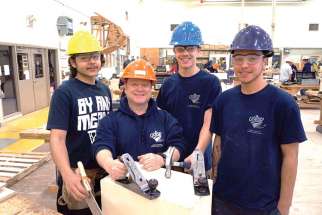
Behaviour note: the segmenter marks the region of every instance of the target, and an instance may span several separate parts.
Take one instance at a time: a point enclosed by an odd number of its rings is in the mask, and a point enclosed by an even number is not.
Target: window
[[[44,77],[43,68],[42,55],[40,54],[34,54],[35,71],[35,78],[40,78]]]
[[[17,53],[18,66],[19,80],[29,80],[30,78],[30,71],[29,67],[28,54],[24,53],[19,53],[18,55]]]
[[[319,24],[309,24],[309,31],[319,31]]]
[[[170,30],[172,31],[179,25],[177,24],[171,24],[170,26]]]

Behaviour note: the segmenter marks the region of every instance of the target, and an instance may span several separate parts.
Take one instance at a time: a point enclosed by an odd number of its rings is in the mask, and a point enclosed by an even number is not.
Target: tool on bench
[[[83,165],[82,162],[78,161],[77,163],[78,167],[81,177],[82,183],[88,193],[88,197],[85,200],[89,207],[93,215],[102,215],[102,212],[93,194],[93,192],[90,184],[89,179],[87,176]]]
[[[193,181],[193,183],[195,195],[202,196],[210,195],[209,187],[207,177],[205,171],[204,158],[203,154],[200,150],[196,149],[193,151],[192,158],[192,162],[191,164],[187,162],[174,162],[172,158],[174,151],[175,147],[169,147],[167,151],[164,153],[165,159],[165,168],[166,166],[165,177],[170,179],[171,175],[171,167],[173,166],[182,167],[186,169],[192,169]]]
[[[127,152],[120,157],[120,159],[124,164],[127,167],[128,171],[130,177],[125,177],[124,179],[116,180],[118,182],[123,186],[127,188],[148,199],[154,199],[159,197],[161,192],[156,189],[158,185],[158,181],[155,179],[146,180],[145,178],[139,170],[135,162],[131,156]]]

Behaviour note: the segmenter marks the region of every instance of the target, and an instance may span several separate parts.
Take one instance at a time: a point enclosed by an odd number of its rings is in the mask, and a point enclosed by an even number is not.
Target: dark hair
[[[75,55],[71,55],[68,59],[68,62],[70,70],[69,78],[75,78],[77,74],[77,69],[72,66],[71,61],[73,60],[74,62],[77,55],[76,53]],[[101,54],[100,59],[101,57],[101,68],[105,63],[105,58],[104,54]]]

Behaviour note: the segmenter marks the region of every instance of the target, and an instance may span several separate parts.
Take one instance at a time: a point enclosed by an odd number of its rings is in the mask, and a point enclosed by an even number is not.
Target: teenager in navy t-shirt
[[[237,34],[231,47],[234,69],[235,73],[241,84],[224,92],[219,96],[214,105],[211,126],[211,131],[216,134],[214,143],[216,148],[220,148],[219,157],[217,181],[213,186],[212,215],[233,215],[237,214],[258,215],[289,215],[296,175],[298,152],[298,143],[305,141],[306,137],[301,120],[299,109],[292,96],[278,88],[268,84],[263,77],[263,73],[268,57],[274,55],[271,40],[264,30],[256,26],[248,26]]]
[[[200,52],[200,47],[203,42],[201,37],[201,33],[199,27],[190,22],[184,22],[174,30],[170,44],[174,46],[174,51],[179,67],[178,72],[167,79],[160,89],[157,99],[157,103],[160,108],[165,110],[172,114],[179,122],[183,128],[184,136],[186,142],[184,159],[191,163],[191,155],[194,149],[199,149],[204,152],[205,160],[205,166],[206,170],[211,170],[211,134],[209,130],[211,115],[211,108],[212,104],[221,91],[221,86],[217,77],[199,69],[196,65],[196,59]]]
[[[49,113],[47,127],[50,131],[50,147],[52,156],[58,171],[57,184],[58,182],[57,205],[57,211],[63,214],[73,214],[77,215],[84,214],[91,214],[85,199],[89,195],[81,183],[81,176],[75,172],[78,160],[82,162],[86,170],[94,185],[94,192],[100,191],[99,182],[99,172],[98,165],[92,155],[91,146],[95,139],[97,126],[100,119],[109,114],[112,110],[112,103],[110,90],[104,85],[96,81],[97,74],[104,62],[104,57],[100,52],[102,50],[97,40],[88,32],[81,31],[74,34],[69,42],[67,52],[70,55],[69,60],[71,75],[70,80],[66,81],[56,89],[52,97]],[[100,195],[97,195],[97,199],[100,203]]]

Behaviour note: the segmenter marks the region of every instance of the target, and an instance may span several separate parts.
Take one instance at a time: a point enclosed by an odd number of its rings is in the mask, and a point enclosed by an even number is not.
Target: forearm
[[[111,164],[113,161],[112,153],[108,150],[106,149],[102,149],[104,150],[100,150],[96,155],[96,159],[98,163],[104,170],[110,174],[110,171],[111,167],[110,169]]]
[[[212,111],[211,109],[208,109],[205,113],[203,126],[202,127],[199,134],[198,145],[197,143],[196,149],[198,149],[202,151],[203,152],[205,151],[209,143],[211,142],[212,134],[209,129],[210,127],[210,123],[211,119]]]
[[[281,170],[281,183],[280,196],[278,204],[279,209],[280,208],[285,208],[289,209],[292,203],[292,200],[293,194],[296,178],[297,173],[298,157],[297,153],[287,155],[283,155],[283,158]]]
[[[60,173],[63,177],[72,173],[73,173],[73,171],[70,166],[68,154],[67,149],[65,143],[65,139],[51,135],[50,140],[50,148],[52,157],[54,162]]]

